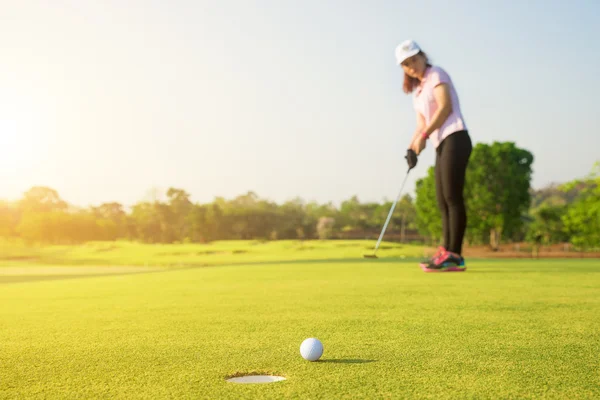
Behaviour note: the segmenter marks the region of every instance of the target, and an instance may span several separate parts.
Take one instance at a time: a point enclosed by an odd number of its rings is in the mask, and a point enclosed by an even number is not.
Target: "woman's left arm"
[[[443,83],[436,86],[433,91],[434,97],[438,107],[431,120],[431,123],[426,128],[424,132],[429,136],[432,132],[440,128],[444,123],[452,111],[452,106],[450,94],[450,91],[447,83]]]
[[[452,111],[452,106],[449,89],[447,83],[441,83],[435,87],[433,92],[435,100],[438,106],[429,124],[414,143],[412,148],[418,156],[425,148],[426,140],[423,136],[425,133],[428,137],[434,131],[442,126]]]

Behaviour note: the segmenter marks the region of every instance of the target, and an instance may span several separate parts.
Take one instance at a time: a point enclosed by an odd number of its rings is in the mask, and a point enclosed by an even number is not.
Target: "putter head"
[[[379,258],[374,254],[366,254],[365,253],[364,258]]]

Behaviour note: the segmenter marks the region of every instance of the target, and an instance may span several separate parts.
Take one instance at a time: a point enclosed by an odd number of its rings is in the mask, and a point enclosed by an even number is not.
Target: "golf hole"
[[[250,375],[243,375],[231,377],[227,379],[228,382],[240,384],[263,384],[277,382],[287,379],[281,376],[271,375],[266,375],[252,374]]]

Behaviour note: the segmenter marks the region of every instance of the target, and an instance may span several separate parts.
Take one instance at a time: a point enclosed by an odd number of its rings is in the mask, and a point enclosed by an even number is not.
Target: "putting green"
[[[112,275],[131,274],[166,271],[166,269],[161,267],[115,266],[86,266],[78,267],[56,266],[30,266],[26,267],[0,267],[0,284],[49,280],[56,280],[72,278],[93,277]]]
[[[415,263],[393,258],[348,260],[306,260],[175,270],[157,273],[132,274],[7,284],[0,287],[0,398],[283,398],[599,398],[600,392],[600,268],[597,260],[470,261],[467,273],[424,274]],[[306,337],[319,337],[325,348],[322,360],[312,363],[301,358],[298,347]],[[280,382],[252,385],[225,382],[229,376],[255,373],[276,374],[287,378]]]

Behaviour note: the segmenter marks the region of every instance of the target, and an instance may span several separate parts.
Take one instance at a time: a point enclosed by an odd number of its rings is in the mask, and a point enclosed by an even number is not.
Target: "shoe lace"
[[[433,259],[433,263],[436,264],[438,263],[445,258],[447,258],[447,252],[445,248],[439,246],[438,251],[434,256]]]

